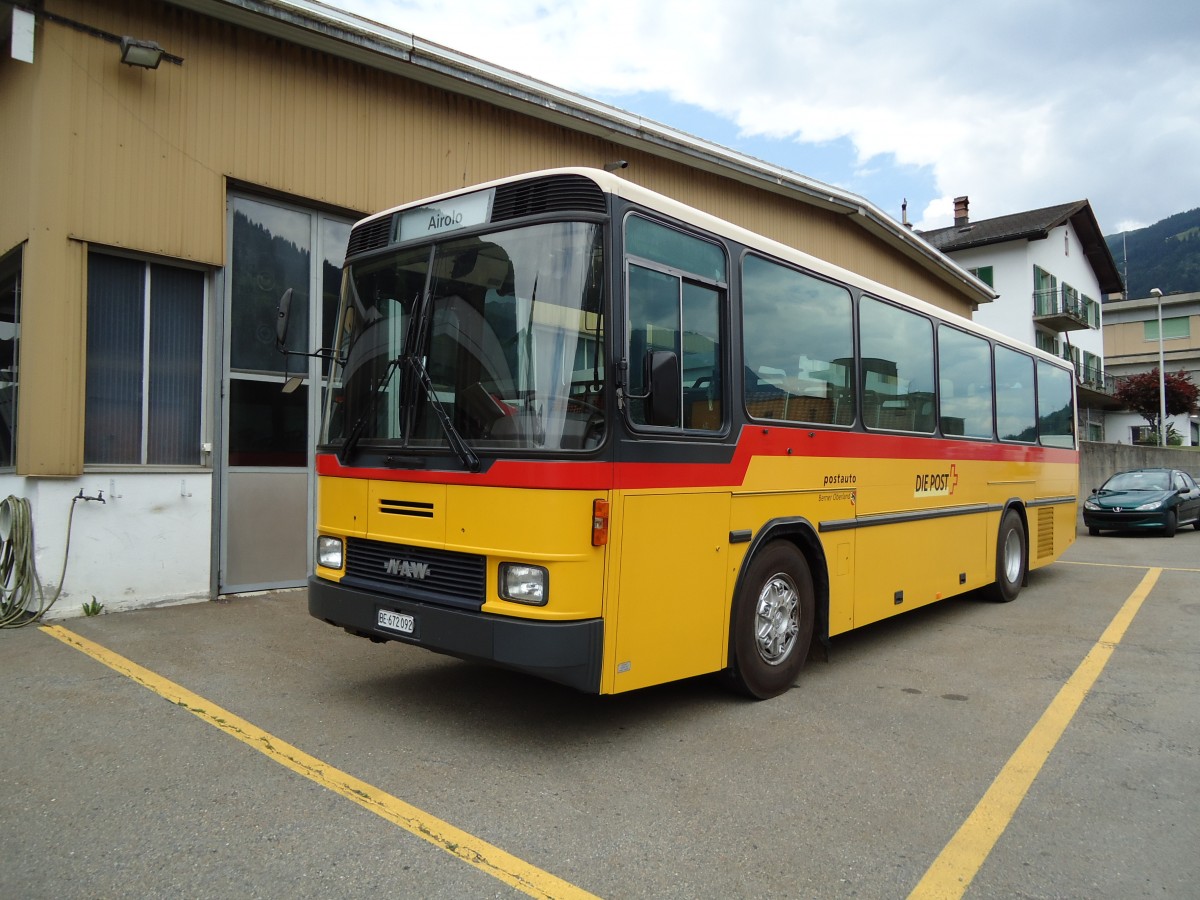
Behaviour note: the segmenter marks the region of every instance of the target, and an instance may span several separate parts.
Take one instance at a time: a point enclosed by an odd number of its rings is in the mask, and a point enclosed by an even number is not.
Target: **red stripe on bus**
[[[592,490],[666,488],[736,487],[742,484],[752,459],[760,457],[801,457],[831,459],[903,459],[1078,464],[1078,450],[1037,446],[816,430],[746,425],[730,462],[621,462],[586,460],[496,460],[485,472],[477,474],[444,470],[343,467],[333,454],[319,454],[316,463],[317,474],[330,477],[366,478],[375,480],[505,487]]]
[[[355,478],[416,483],[455,484],[500,487],[600,490],[612,489],[614,465],[611,461],[517,460],[498,460],[485,471],[477,474],[451,470],[433,470],[394,468],[343,467],[333,454],[318,454],[316,464],[316,473],[321,476]],[[727,470],[727,466],[719,466],[720,470]]]

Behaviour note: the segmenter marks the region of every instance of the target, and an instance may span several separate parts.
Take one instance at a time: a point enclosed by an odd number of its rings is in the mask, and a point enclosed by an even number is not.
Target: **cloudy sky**
[[[951,225],[953,197],[969,195],[971,217],[976,220],[1088,198],[1105,234],[1144,226],[1200,204],[1200,3],[1193,0],[1007,0],[989,4],[890,0],[500,0],[326,0],[335,6],[857,193],[899,220],[903,199],[918,229]]]

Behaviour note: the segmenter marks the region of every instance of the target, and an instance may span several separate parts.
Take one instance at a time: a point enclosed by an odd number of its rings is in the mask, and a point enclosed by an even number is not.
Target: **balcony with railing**
[[[1034,305],[1034,321],[1056,332],[1066,332],[1098,327],[1092,323],[1093,316],[1087,298],[1082,297],[1067,285],[1063,285],[1061,289],[1035,290],[1033,295]]]
[[[1115,377],[1105,373],[1097,366],[1087,366],[1076,364],[1077,383],[1082,387],[1111,396],[1115,393]]]
[[[1091,364],[1072,359],[1076,374],[1078,403],[1081,408],[1091,408],[1113,410],[1120,408],[1114,398],[1116,385],[1114,376],[1104,373],[1099,365]],[[1068,354],[1063,356],[1069,358]]]

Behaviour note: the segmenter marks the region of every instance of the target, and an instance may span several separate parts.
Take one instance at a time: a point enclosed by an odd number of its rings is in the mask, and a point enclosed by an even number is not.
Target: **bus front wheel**
[[[812,577],[804,556],[793,544],[777,541],[763,549],[750,563],[735,600],[731,625],[733,658],[729,672],[734,686],[755,699],[767,699],[781,694],[794,684],[807,658],[814,630],[815,602]]]
[[[1027,538],[1021,517],[1017,511],[1010,508],[1003,514],[997,540],[995,580],[990,589],[991,598],[998,602],[1010,602],[1017,597],[1025,580],[1027,565]]]

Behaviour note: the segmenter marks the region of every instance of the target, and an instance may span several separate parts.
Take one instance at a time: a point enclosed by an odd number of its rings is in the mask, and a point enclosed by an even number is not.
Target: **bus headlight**
[[[498,589],[500,595],[503,599],[531,605],[546,605],[548,598],[548,572],[544,567],[512,563],[501,563],[499,568]]]
[[[320,567],[340,570],[343,566],[343,541],[339,538],[319,535],[317,543],[317,562]]]

